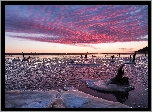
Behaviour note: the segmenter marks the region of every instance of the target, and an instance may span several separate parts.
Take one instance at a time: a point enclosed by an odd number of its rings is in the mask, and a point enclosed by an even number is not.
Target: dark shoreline
[[[87,53],[24,53],[24,55],[84,55]],[[92,53],[88,53],[88,55],[93,54],[117,54],[118,56],[119,53]],[[5,55],[22,55],[22,53],[5,53]],[[119,54],[134,54],[132,53],[121,53]],[[144,54],[146,53],[138,52],[136,53],[139,54]]]

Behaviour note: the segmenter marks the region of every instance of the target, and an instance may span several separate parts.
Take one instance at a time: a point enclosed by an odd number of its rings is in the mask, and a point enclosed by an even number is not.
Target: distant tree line
[[[143,48],[138,50],[137,52],[145,53],[146,51],[148,54],[148,47],[147,46]]]

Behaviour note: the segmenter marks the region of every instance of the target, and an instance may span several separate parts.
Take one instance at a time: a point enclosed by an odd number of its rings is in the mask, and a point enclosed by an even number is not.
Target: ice
[[[33,102],[26,104],[28,105],[24,105],[20,108],[46,108],[50,102],[48,101],[40,101],[38,102]]]
[[[120,85],[122,86],[115,84],[108,84],[107,85],[108,81],[107,82],[103,80],[97,80],[99,81],[95,80],[85,80],[86,83],[88,87],[93,88],[91,89],[96,89],[102,91],[117,92],[126,92],[134,89],[134,87],[130,85]]]
[[[66,101],[66,104],[69,108],[78,108],[82,106],[83,103],[84,103],[86,99],[83,99],[81,97],[74,96],[72,95],[71,96],[69,95],[69,96],[67,96],[66,98],[68,97],[70,99]],[[69,97],[70,97],[70,98]]]
[[[5,99],[6,97],[5,103],[5,107],[8,108],[46,108],[53,99],[55,99],[57,94],[58,94],[58,92],[54,90],[52,90],[45,92],[35,90],[31,91],[25,90],[27,91],[16,90],[12,90],[14,91],[9,91],[5,92]]]
[[[127,61],[125,62],[123,63],[125,64],[137,64],[135,62]]]
[[[101,98],[98,98],[80,91],[76,90],[77,89],[73,89],[68,91],[60,90],[60,92],[58,92],[54,90],[47,91],[45,92],[39,91],[33,90],[35,91],[19,91],[21,90],[7,91],[6,94],[5,107],[8,108],[42,108],[53,107],[50,105],[56,104],[56,108],[64,108],[62,107],[71,108],[130,108],[129,106],[116,102],[108,101]],[[58,97],[60,93],[60,97],[58,99],[57,95]]]
[[[69,90],[71,91],[67,91],[63,93],[61,97],[62,99],[65,103],[66,107],[71,108],[130,108],[130,107],[120,103],[116,102],[108,101],[101,98],[98,98],[87,94],[77,90]]]

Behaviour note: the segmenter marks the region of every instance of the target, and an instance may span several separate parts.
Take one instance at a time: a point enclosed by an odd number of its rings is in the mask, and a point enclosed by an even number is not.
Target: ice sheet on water
[[[86,81],[86,85],[91,88],[94,89],[103,91],[116,92],[116,91],[120,92],[124,92],[129,91],[134,89],[134,87],[130,85],[122,85],[112,84],[108,84],[108,81],[100,80],[96,81],[98,80],[84,80]]]

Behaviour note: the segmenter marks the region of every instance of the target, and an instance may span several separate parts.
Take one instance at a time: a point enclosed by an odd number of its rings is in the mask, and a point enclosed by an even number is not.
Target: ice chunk
[[[62,97],[62,101],[63,100],[66,107],[67,108],[130,108],[129,106],[122,104],[118,102],[116,102],[105,100],[101,98],[95,97],[91,95],[85,93],[77,90],[78,91],[71,90],[69,91],[65,91],[65,93],[63,93],[61,99]]]
[[[134,89],[134,87],[130,85],[123,85],[111,84],[107,84],[108,81],[100,80],[96,81],[98,80],[85,80],[87,86],[93,89],[94,89],[102,91],[117,92],[115,91],[120,92],[125,92],[130,91]]]

